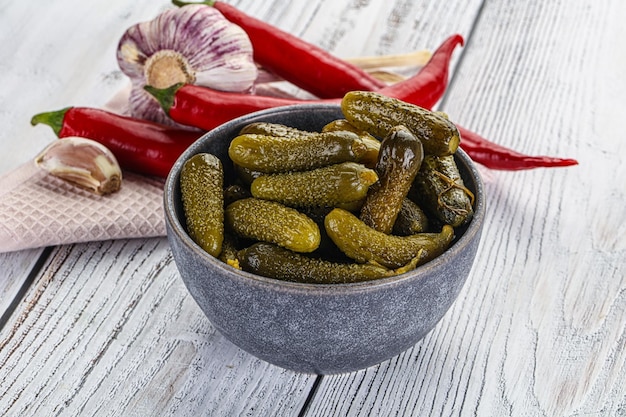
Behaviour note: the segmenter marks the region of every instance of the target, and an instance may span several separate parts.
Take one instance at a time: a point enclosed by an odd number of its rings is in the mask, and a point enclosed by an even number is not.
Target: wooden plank
[[[2,94],[0,102],[0,148],[6,156],[0,159],[0,174],[29,160],[55,137],[50,128],[43,126],[32,127],[29,120],[35,113],[59,109],[72,105],[84,105],[101,106],[127,82],[118,68],[115,56],[117,42],[126,28],[132,24],[152,17],[168,3],[164,2],[139,1],[131,3],[119,1],[100,5],[88,5],[70,0],[62,0],[39,5],[37,13],[5,0],[1,6],[0,25],[5,42],[0,50],[0,66],[3,76],[0,80],[0,90]]]
[[[117,67],[115,52],[117,40],[130,23],[147,19],[164,6],[150,1],[139,1],[128,4],[110,2],[106,5],[89,5],[69,0],[39,3],[36,13],[16,3],[5,1],[0,2],[0,37],[3,41],[0,53],[0,117],[0,176],[32,159],[48,143],[54,139],[54,135],[48,126],[30,126],[30,117],[39,112],[55,110],[72,105],[102,106],[126,81]],[[19,292],[41,253],[41,249],[36,249],[0,255],[0,286],[3,296],[0,300],[0,316],[10,307],[15,295]]]
[[[56,249],[0,335],[0,413],[4,415],[162,415],[164,411],[182,415],[295,415],[303,405],[316,378],[285,371],[258,360],[229,344],[210,326],[180,282],[167,245],[163,239],[95,243],[62,247]],[[31,95],[21,95],[3,120],[4,134],[24,138],[19,144],[0,140],[4,150],[17,156],[14,160],[2,159],[3,171],[30,157],[53,137],[48,128],[26,126],[32,113],[74,105],[100,106],[125,83],[113,59],[117,38],[129,24],[153,16],[158,7],[152,4],[108,5],[105,11],[67,3],[47,4],[36,16],[11,5],[6,15],[31,27],[52,27],[44,20],[63,15],[66,24],[50,35],[50,39],[64,39],[64,43],[46,42],[39,36],[26,36],[21,43],[3,50],[4,56],[15,55],[19,60],[3,60],[12,78],[6,81],[7,94],[18,96],[20,83],[32,83]],[[293,20],[281,20],[285,26],[300,22],[293,13],[293,2],[282,2],[283,11]],[[90,38],[99,40],[95,49]]]
[[[139,239],[61,247],[55,250],[18,312],[0,334],[0,414],[25,416],[54,415],[171,415],[224,415],[228,414],[293,415],[301,408],[316,377],[282,370],[257,359],[235,347],[218,334],[201,312],[185,288],[175,266],[166,239]]]
[[[440,325],[416,347],[381,365],[356,373],[323,378],[307,411],[309,415],[577,415],[619,415],[626,407],[626,360],[624,329],[626,284],[624,280],[624,190],[619,181],[625,155],[618,122],[624,110],[623,54],[610,39],[624,39],[619,19],[625,12],[617,0],[593,3],[580,0],[565,7],[536,2],[485,6],[443,109],[455,119],[497,141],[526,152],[558,154],[579,158],[583,164],[575,169],[492,174],[487,178],[489,219],[476,267],[460,298]],[[183,288],[164,239],[90,243],[56,249],[0,336],[0,415],[298,415],[316,378],[284,371],[255,359],[226,342],[205,319]],[[102,105],[124,82],[112,57],[117,38],[129,23],[152,16],[164,3],[138,2],[97,6],[64,1],[47,4],[36,15],[10,3],[1,7],[0,28],[16,26],[8,21],[27,22],[26,27],[49,27],[46,16],[64,16],[70,23],[49,36],[67,43],[46,42],[36,32],[19,32],[22,42],[1,50],[0,68],[12,74],[0,80],[0,91],[16,99],[8,106],[0,99],[0,122],[9,129],[0,132],[0,155],[15,155],[17,159],[0,158],[0,172],[51,138],[26,125],[31,113],[76,104]],[[387,2],[306,2],[241,0],[235,4],[342,55],[403,52],[435,45],[456,30],[468,36],[481,4],[399,1]],[[28,262],[18,254],[0,267]],[[16,146],[11,138],[16,136],[33,145]],[[96,49],[86,33],[103,43]],[[20,94],[26,81],[31,88]]]
[[[10,314],[16,300],[20,295],[22,288],[28,280],[32,270],[36,267],[42,253],[43,249],[33,249],[24,251],[5,253],[0,254],[0,294],[3,294],[0,298],[0,328],[2,328]]]
[[[502,41],[487,62],[508,61],[509,70],[483,82],[492,87],[494,97],[505,97],[501,92],[509,90],[510,103],[502,103],[499,114],[492,111],[485,124],[489,135],[526,152],[556,154],[576,157],[581,163],[580,167],[564,170],[539,170],[517,178],[509,189],[510,174],[502,178],[493,209],[508,214],[504,226],[515,232],[518,264],[502,266],[512,278],[508,292],[515,295],[514,302],[502,314],[512,325],[506,342],[487,356],[492,363],[502,361],[501,377],[505,382],[499,406],[509,405],[515,413],[527,412],[529,408],[551,415],[562,414],[618,415],[626,402],[626,347],[624,332],[626,276],[623,259],[626,243],[622,219],[626,216],[624,187],[611,181],[626,172],[623,165],[626,149],[618,134],[617,114],[624,113],[624,102],[615,95],[626,88],[620,69],[623,65],[623,52],[614,39],[626,39],[621,19],[626,10],[623,3],[582,1],[565,7],[537,2],[529,7],[486,11],[483,31],[477,31],[477,40],[494,36],[485,29],[502,21],[499,37]],[[527,391],[515,390],[512,376],[529,381]],[[459,75],[472,77],[481,65],[475,59],[476,71],[468,62]],[[480,411],[489,413],[493,402],[475,397],[481,404]],[[496,393],[495,380],[484,386],[489,399]],[[488,51],[473,51],[468,58]],[[506,18],[512,15],[519,16],[514,21]],[[510,126],[503,120],[516,120]]]
[[[626,410],[626,279],[624,256],[626,248],[624,190],[622,182],[626,152],[619,121],[626,108],[622,99],[626,84],[623,77],[624,56],[618,39],[626,39],[621,19],[626,11],[623,3],[579,1],[564,6],[548,2],[486,3],[443,109],[459,122],[501,143],[527,153],[576,157],[582,164],[574,168],[520,172],[490,172],[487,181],[487,221],[477,261],[460,298],[436,329],[412,349],[382,365],[354,374],[323,378],[307,415],[414,415],[469,416],[473,415],[618,416]]]
[[[178,415],[223,415],[227,414],[296,415],[316,377],[291,373],[258,360],[234,347],[215,332],[182,285],[165,239],[97,243],[59,248],[35,279],[35,283],[0,334],[0,415],[162,415],[167,409]],[[108,4],[98,11],[96,6],[65,1],[42,5],[36,15],[14,4],[3,6],[3,28],[20,26],[53,28],[46,19],[63,16],[66,24],[55,28],[48,43],[44,34],[26,35],[20,42],[2,49],[2,62],[9,77],[3,78],[2,91],[17,98],[0,112],[2,155],[13,155],[0,159],[2,172],[32,157],[44,144],[53,139],[48,127],[33,128],[28,125],[30,114],[72,105],[101,106],[126,83],[115,62],[114,51],[123,30],[131,24],[154,16],[166,3],[142,2]],[[8,272],[2,288],[10,295],[21,287],[35,257],[25,252],[2,255],[0,270]],[[25,94],[21,91],[25,84],[31,85]]]

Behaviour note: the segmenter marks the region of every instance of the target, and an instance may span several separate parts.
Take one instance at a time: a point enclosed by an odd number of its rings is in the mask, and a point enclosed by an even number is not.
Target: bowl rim
[[[247,284],[274,288],[284,291],[327,293],[337,294],[369,291],[382,287],[395,286],[421,278],[429,271],[446,263],[449,258],[454,258],[479,234],[485,217],[484,184],[478,168],[464,150],[459,146],[456,154],[463,163],[466,171],[470,174],[475,185],[475,198],[474,215],[463,233],[455,243],[440,255],[428,262],[410,271],[397,275],[361,282],[325,284],[292,282],[258,275],[232,267],[203,250],[189,235],[175,214],[174,189],[177,185],[184,162],[197,153],[207,139],[218,134],[236,125],[241,125],[268,115],[287,114],[295,111],[304,112],[322,109],[333,110],[340,109],[340,104],[316,103],[304,103],[271,108],[254,112],[231,120],[207,132],[200,137],[181,154],[173,166],[165,181],[163,200],[166,223],[168,223],[167,232],[176,234],[180,241],[193,251],[195,255],[233,279],[246,280]]]

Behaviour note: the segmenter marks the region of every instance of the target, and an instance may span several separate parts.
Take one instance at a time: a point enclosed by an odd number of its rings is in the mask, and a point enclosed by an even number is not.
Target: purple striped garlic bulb
[[[209,87],[217,90],[243,92],[251,89],[257,77],[257,67],[253,59],[252,45],[246,32],[239,26],[229,21],[215,8],[199,4],[166,10],[151,21],[139,23],[130,27],[123,35],[117,48],[117,59],[121,71],[131,79],[132,85],[129,102],[130,111],[132,116],[171,125],[177,125],[165,113],[153,96],[144,90],[145,84],[158,88],[166,88],[181,82]]]

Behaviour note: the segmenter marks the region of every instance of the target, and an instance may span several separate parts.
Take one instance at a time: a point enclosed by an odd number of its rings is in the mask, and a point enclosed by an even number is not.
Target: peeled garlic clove
[[[109,194],[117,191],[121,188],[122,176],[121,169],[113,153],[105,146],[93,140],[80,137],[67,137],[51,143],[35,158],[36,165],[47,171],[52,175],[99,195]]]

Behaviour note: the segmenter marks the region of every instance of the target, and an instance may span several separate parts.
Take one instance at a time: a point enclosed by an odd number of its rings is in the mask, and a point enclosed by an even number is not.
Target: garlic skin
[[[35,157],[35,164],[49,173],[61,179],[99,195],[106,195],[117,191],[121,188],[122,178],[122,172],[117,160],[111,151],[103,145],[93,140],[80,137],[67,137],[51,143]]]
[[[124,33],[118,45],[117,58],[120,70],[131,79],[132,87],[129,102],[131,116],[150,120],[170,125],[177,125],[165,114],[156,100],[142,88],[147,84],[157,88],[166,88],[180,82],[208,87],[219,90],[241,92],[249,90],[253,87],[258,71],[253,58],[252,44],[246,32],[239,26],[230,22],[215,8],[200,4],[196,4],[166,10],[150,21],[139,23],[132,26]]]

